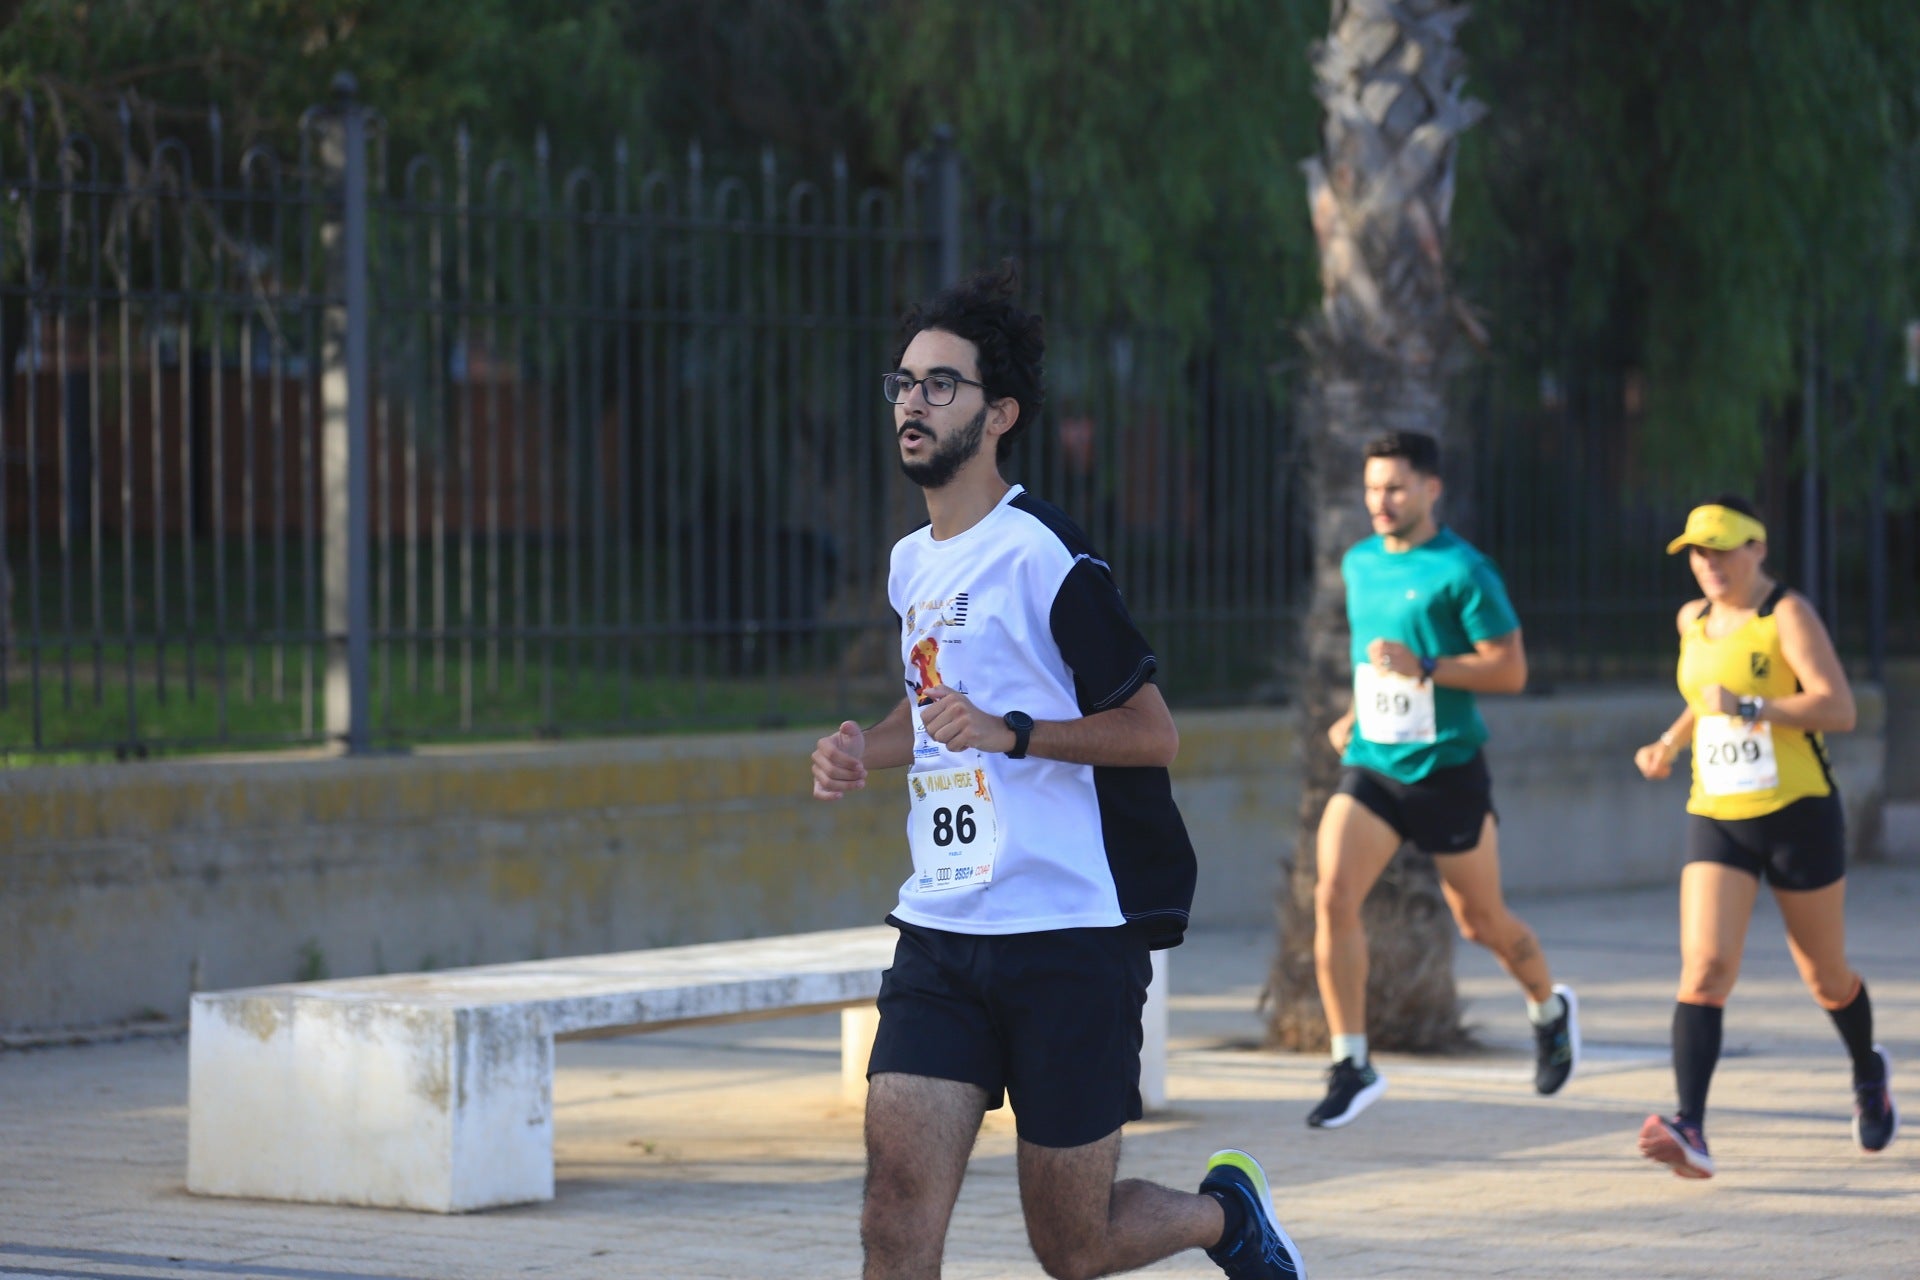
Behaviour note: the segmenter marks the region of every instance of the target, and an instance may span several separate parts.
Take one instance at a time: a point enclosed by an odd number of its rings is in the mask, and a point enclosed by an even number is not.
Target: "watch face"
[[[1004,725],[1016,735],[1015,745],[1007,752],[1010,759],[1023,759],[1026,755],[1029,737],[1034,727],[1034,721],[1029,714],[1019,711],[1009,711],[1003,717]]]

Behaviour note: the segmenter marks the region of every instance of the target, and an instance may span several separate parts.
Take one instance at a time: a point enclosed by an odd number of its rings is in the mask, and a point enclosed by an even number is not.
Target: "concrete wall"
[[[0,1030],[77,1026],[134,1017],[182,1015],[189,990],[632,948],[876,923],[906,872],[902,803],[893,778],[832,806],[810,800],[807,759],[816,731],[453,750],[360,759],[217,759],[0,771]],[[1671,692],[1614,692],[1486,701],[1508,883],[1526,891],[1662,882],[1679,864],[1684,782],[1648,785],[1631,769],[1630,752],[1665,725],[1676,707]],[[1264,924],[1298,821],[1297,743],[1288,711],[1261,709],[1184,714],[1175,788],[1202,859],[1197,921]],[[1835,741],[1835,757],[1862,852],[1874,852],[1885,759],[1880,698],[1863,692],[1861,732]]]
[[[1920,660],[1909,659],[1887,663],[1885,691],[1887,758],[1886,793],[1890,801],[1920,801]]]

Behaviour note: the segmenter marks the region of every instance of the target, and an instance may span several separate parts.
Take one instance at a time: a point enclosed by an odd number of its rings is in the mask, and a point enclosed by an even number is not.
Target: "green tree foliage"
[[[1318,119],[1306,54],[1324,6],[1266,0],[1194,0],[1180,4],[1114,3],[1109,0],[878,0],[837,10],[856,94],[880,155],[893,155],[925,139],[936,124],[951,124],[977,186],[1019,197],[1035,174],[1044,177],[1043,198],[1064,204],[1100,246],[1105,269],[1081,284],[1110,294],[1078,301],[1148,315],[1188,333],[1219,323],[1270,325],[1275,348],[1310,296],[1313,255],[1297,163],[1312,150]]]
[[[1045,0],[0,0],[0,89],[30,90],[69,125],[112,139],[123,93],[150,132],[191,134],[208,102],[222,106],[230,139],[289,138],[302,110],[325,99],[334,73],[350,68],[387,123],[392,155],[445,150],[462,123],[487,150],[524,149],[544,124],[558,165],[602,160],[624,135],[644,164],[699,140],[718,156],[771,146],[810,169],[843,154],[857,181],[890,184],[937,124],[952,125],[976,194],[1025,200],[1036,177],[1102,261],[1074,283],[1077,309],[1146,319],[1191,336],[1240,327],[1283,356],[1314,295],[1314,262],[1298,161],[1314,150],[1320,110],[1309,88],[1308,49],[1326,21],[1320,0],[1192,0],[1179,4]],[[1492,109],[1463,145],[1454,244],[1468,294],[1490,317],[1494,365],[1517,384],[1584,365],[1645,388],[1640,452],[1666,476],[1750,476],[1763,450],[1765,422],[1795,395],[1809,324],[1829,370],[1892,363],[1894,337],[1920,291],[1914,191],[1920,190],[1920,12],[1907,0],[1817,4],[1781,0],[1482,0],[1463,33],[1473,93]]]
[[[1513,370],[1555,371],[1583,361],[1637,374],[1645,386],[1643,451],[1656,470],[1687,484],[1705,476],[1752,478],[1762,460],[1765,414],[1796,393],[1810,324],[1830,367],[1893,359],[1894,320],[1911,306],[1916,282],[1911,195],[1920,100],[1920,13],[1903,0],[1811,5],[1788,0],[1635,0],[1541,4],[1533,0],[1484,0],[1462,34],[1479,93],[1494,109],[1463,146],[1458,246],[1471,286],[1495,312],[1494,352]]]
[[[651,70],[644,88],[645,109],[659,136],[678,146],[697,141],[715,155],[750,156],[765,146],[816,168],[837,155],[846,157],[857,180],[872,182],[897,178],[898,156],[879,158],[872,149],[872,131],[850,92],[849,52],[837,11],[841,0],[633,0],[629,7],[631,47]],[[863,0],[856,0],[855,14],[865,9]]]
[[[350,69],[364,98],[380,110],[395,155],[446,144],[458,123],[481,137],[530,141],[534,122],[583,149],[604,150],[600,139],[641,119],[643,69],[627,39],[632,6],[611,0],[99,0],[23,0],[0,36],[0,90],[33,93],[64,127],[116,139],[119,104],[125,97],[144,131],[192,136],[210,105],[220,106],[230,138],[287,142],[306,107],[327,101],[335,74]]]

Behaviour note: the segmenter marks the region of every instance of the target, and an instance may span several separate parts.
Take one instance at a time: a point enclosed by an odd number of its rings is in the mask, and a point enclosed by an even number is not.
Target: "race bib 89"
[[[1367,741],[1380,744],[1433,743],[1437,738],[1434,686],[1430,680],[1418,680],[1392,673],[1382,673],[1371,663],[1362,663],[1354,668],[1354,707],[1360,736]]]

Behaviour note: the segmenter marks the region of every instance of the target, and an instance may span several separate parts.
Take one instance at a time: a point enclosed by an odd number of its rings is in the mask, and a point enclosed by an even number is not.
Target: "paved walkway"
[[[1382,1058],[1392,1089],[1359,1123],[1336,1133],[1309,1132],[1301,1118],[1319,1093],[1322,1062],[1260,1051],[1254,1004],[1272,943],[1265,934],[1202,932],[1176,954],[1169,1111],[1129,1130],[1123,1172],[1190,1187],[1212,1149],[1241,1144],[1262,1157],[1315,1280],[1401,1276],[1507,1276],[1547,1280],[1777,1277],[1912,1280],[1920,1276],[1920,1127],[1872,1158],[1852,1146],[1847,1068],[1830,1024],[1797,983],[1774,912],[1763,906],[1732,1012],[1709,1127],[1721,1177],[1684,1183],[1633,1154],[1638,1122],[1672,1094],[1665,1047],[1676,963],[1674,894],[1664,890],[1522,901],[1557,970],[1582,993],[1589,1061],[1560,1099],[1531,1094],[1528,1028],[1516,992],[1481,951],[1463,947],[1457,968],[1487,1052],[1447,1059]],[[853,1277],[858,1271],[856,1228],[862,1164],[859,1114],[838,1100],[836,1020],[808,1018],[561,1046],[556,1090],[558,1198],[544,1205],[455,1217],[190,1197],[184,1190],[186,1049],[177,1039],[0,1054],[0,1276],[172,1280],[259,1276],[288,1280],[491,1280],[496,1277]],[[1852,878],[1852,955],[1871,983],[1881,1031],[1920,1118],[1920,870],[1869,868]],[[948,1277],[1040,1276],[1025,1245],[1014,1182],[1011,1122],[990,1116],[951,1231]],[[1219,1274],[1196,1252],[1161,1264],[1152,1274],[1201,1278]]]

